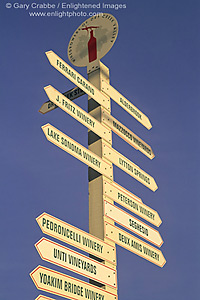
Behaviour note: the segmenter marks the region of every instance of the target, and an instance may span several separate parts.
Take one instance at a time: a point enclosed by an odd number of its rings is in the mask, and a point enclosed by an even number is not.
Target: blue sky
[[[142,199],[144,203],[158,212],[163,222],[158,229],[164,241],[161,249],[167,261],[163,270],[117,245],[118,277],[119,299],[127,300],[131,299],[178,300],[197,299],[199,272],[199,96],[199,1],[173,0],[164,1],[143,0],[141,1],[125,1],[126,9],[107,9],[103,11],[114,15],[119,22],[119,34],[114,46],[102,61],[110,70],[111,84],[149,117],[153,126],[150,131],[145,128],[112,100],[112,115],[150,145],[154,149],[155,157],[152,161],[113,134],[113,147],[154,177],[159,187],[155,193],[150,190],[116,167],[114,167],[114,178],[116,182]],[[67,50],[68,43],[74,31],[86,18],[82,17],[29,17],[32,10],[5,8],[7,1],[3,0],[1,5],[1,146],[1,208],[0,212],[2,245],[0,250],[1,262],[1,281],[0,298],[5,300],[14,299],[34,299],[40,294],[28,274],[39,264],[84,280],[84,278],[42,261],[35,249],[34,245],[43,235],[34,219],[44,211],[83,230],[88,231],[88,189],[87,166],[47,141],[41,129],[42,124],[50,123],[87,148],[87,129],[71,117],[59,109],[42,116],[38,111],[42,104],[48,100],[43,88],[50,84],[63,93],[75,86],[50,65],[45,55],[46,51],[53,50],[68,63]],[[75,100],[76,104],[87,110],[87,95]],[[78,72],[87,77],[86,68],[74,67]],[[48,293],[43,294],[54,299],[61,299]],[[99,3],[99,1],[84,1],[84,3]],[[114,5],[122,2],[113,0]],[[22,2],[30,5],[30,0]],[[58,0],[48,2],[57,4]],[[11,0],[11,4],[18,3]]]

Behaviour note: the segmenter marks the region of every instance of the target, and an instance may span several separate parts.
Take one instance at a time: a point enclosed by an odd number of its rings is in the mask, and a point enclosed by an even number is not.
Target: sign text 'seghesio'
[[[163,244],[163,240],[158,231],[131,215],[124,211],[118,207],[106,201],[104,201],[104,206],[105,216],[112,219],[113,221],[117,223],[138,235],[150,242],[159,247]]]

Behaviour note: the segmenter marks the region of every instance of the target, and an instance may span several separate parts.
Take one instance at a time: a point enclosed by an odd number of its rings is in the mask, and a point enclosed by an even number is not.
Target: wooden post
[[[113,179],[111,180],[107,178],[91,168],[88,169],[89,185],[89,233],[103,240],[109,244],[115,247],[115,243],[112,242],[105,238],[104,229],[104,222],[107,218],[104,215],[103,185],[103,180],[105,179],[111,183]],[[88,80],[96,87],[102,92],[102,80],[103,80],[109,83],[109,69],[102,63],[100,61],[90,64],[87,70],[88,74]],[[94,153],[98,155],[109,163],[111,169],[113,168],[111,163],[102,157],[102,139],[91,131],[89,131],[88,136],[88,148]],[[88,99],[88,112],[95,118],[101,122],[101,118],[102,110],[101,106],[94,100],[89,96]],[[92,280],[90,280],[90,283],[103,288],[109,292],[117,295],[117,287],[115,289]],[[102,262],[106,265],[115,269],[116,270],[115,266],[109,262],[103,261],[96,257],[90,255],[92,258]],[[109,102],[109,110],[106,111],[110,114],[111,110],[110,99],[106,94],[105,97]],[[112,131],[108,128],[110,131],[110,143],[103,141],[112,146]],[[114,204],[112,200],[109,201]],[[111,220],[109,221],[111,224]]]

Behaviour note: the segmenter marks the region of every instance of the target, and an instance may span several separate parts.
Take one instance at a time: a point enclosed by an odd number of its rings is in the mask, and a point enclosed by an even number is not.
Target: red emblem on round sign
[[[68,57],[71,63],[77,66],[86,66],[92,62],[96,60],[100,60],[112,47],[117,37],[118,31],[118,24],[116,19],[112,15],[104,13],[106,14],[100,14],[96,16],[92,17],[88,19],[79,26],[72,36],[68,46]]]

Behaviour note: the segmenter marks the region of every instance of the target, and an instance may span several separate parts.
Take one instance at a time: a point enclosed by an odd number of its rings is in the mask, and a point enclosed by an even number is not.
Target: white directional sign
[[[106,180],[103,181],[104,198],[107,199],[107,197],[118,203],[123,206],[127,209],[156,226],[159,227],[162,222],[158,213],[154,210],[148,206],[143,203],[142,203],[141,199],[136,196],[123,188],[115,183],[114,182],[110,183]]]
[[[37,266],[30,274],[31,277],[38,290],[39,289],[68,299],[73,299],[80,300],[87,299],[110,300],[116,300],[117,296],[106,291],[93,285],[89,284],[85,282],[69,276],[64,274],[42,266]]]
[[[36,218],[37,222],[43,233],[69,244],[84,251],[93,255],[102,258],[100,259],[106,260],[113,264],[116,264],[116,252],[115,248],[94,236],[75,227],[46,213],[44,213]]]
[[[107,159],[121,169],[134,178],[153,191],[156,191],[158,187],[153,177],[152,177],[135,164],[128,159],[120,153],[107,145],[103,143],[102,148],[103,153],[103,157],[107,158]]]
[[[163,241],[158,231],[152,228],[148,225],[122,210],[116,206],[106,201],[104,201],[104,208],[105,216],[111,219],[131,231],[159,247],[163,244]]]
[[[44,89],[51,102],[52,102],[63,110],[82,124],[86,126],[86,127],[94,132],[99,136],[106,140],[106,141],[111,142],[112,137],[111,135],[111,131],[109,130],[93,117],[77,105],[67,98],[53,87],[50,85],[44,88]]]
[[[72,101],[77,98],[85,94],[85,92],[83,92],[80,88],[76,87],[62,94],[66,97]],[[50,101],[46,101],[41,107],[39,110],[40,113],[45,114],[57,108],[58,106],[53,103]]]
[[[143,113],[128,100],[123,96],[114,88],[105,81],[103,81],[102,84],[102,90],[110,97],[119,105],[131,115],[144,126],[148,129],[151,129],[152,127],[150,121],[147,116]]]
[[[108,223],[105,223],[105,237],[124,248],[125,248],[130,251],[160,267],[163,267],[166,262],[166,261],[161,251],[150,245],[135,237],[119,228]]]
[[[76,71],[52,51],[49,51],[45,53],[51,65],[55,68],[66,77],[81,89],[93,99],[97,102],[104,107],[109,110],[109,98],[107,97],[102,93],[93,85],[86,79]]]
[[[102,110],[102,121],[105,125],[109,126],[112,130],[114,132],[123,139],[127,142],[137,150],[138,150],[148,157],[148,158],[153,159],[155,156],[153,152],[151,147],[146,143],[130,130],[116,119],[112,116],[108,114],[105,110]]]
[[[81,161],[90,167],[94,169],[100,173],[111,179],[113,178],[112,167],[110,164],[104,161],[98,156],[75,141],[54,127],[50,124],[45,124],[42,128],[43,131],[47,139],[48,140],[63,150],[67,152]]]
[[[104,265],[84,255],[78,253],[72,250],[45,238],[40,239],[35,245],[35,246],[42,259],[49,262],[59,266],[80,274],[89,278],[110,286],[115,288],[117,287],[116,272],[115,270]]]

